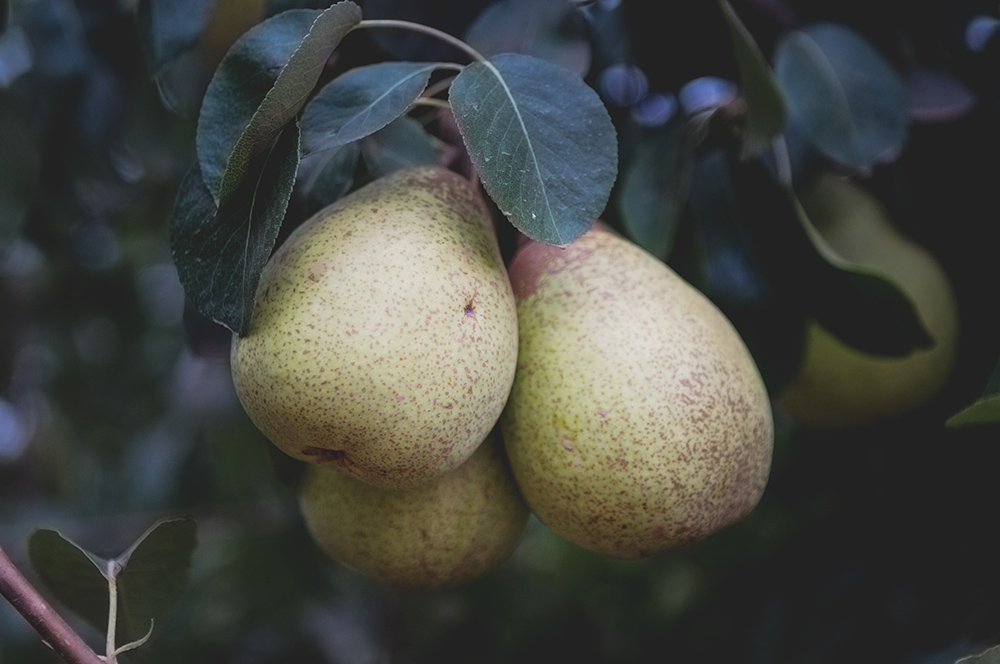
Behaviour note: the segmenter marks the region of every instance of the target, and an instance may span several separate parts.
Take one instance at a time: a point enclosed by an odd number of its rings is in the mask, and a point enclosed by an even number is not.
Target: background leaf
[[[438,164],[441,157],[432,137],[416,119],[405,116],[397,119],[381,130],[361,141],[363,158],[374,178],[380,177],[402,168]]]
[[[221,205],[239,188],[252,160],[268,148],[285,125],[299,112],[316,83],[328,58],[345,34],[362,20],[358,5],[344,1],[324,10],[288,10],[260,23],[240,38],[222,61],[205,94],[197,129],[197,147],[199,163],[206,184],[216,204]]]
[[[204,315],[239,334],[244,332],[249,323],[260,274],[277,239],[294,184],[298,162],[299,133],[297,123],[290,123],[280,135],[269,153],[258,158],[248,168],[259,175],[247,178],[220,209],[216,207],[196,165],[189,172],[181,184],[171,220],[170,239],[175,264],[188,301]]]
[[[781,132],[785,125],[787,111],[785,102],[771,69],[752,36],[734,11],[727,0],[718,0],[732,37],[734,50],[740,72],[740,90],[746,105],[746,119],[743,138],[742,153],[744,158],[759,155],[770,147],[772,139]]]
[[[15,104],[13,99],[0,95],[0,152],[3,156],[0,160],[0,256],[12,239],[17,236],[22,226],[39,185],[40,165],[40,154],[30,127],[20,108]]]
[[[465,68],[451,85],[450,99],[455,118],[473,163],[488,193],[514,226],[533,239],[555,245],[566,245],[584,233],[603,211],[617,175],[617,134],[608,114],[596,93],[570,71],[530,56],[507,54],[495,57],[487,64],[477,62]]]
[[[489,57],[503,53],[517,53],[534,56],[566,68],[580,76],[587,75],[591,61],[591,49],[584,22],[574,4],[563,0],[500,0],[488,6],[469,27],[465,34],[464,40],[483,55]]]
[[[28,554],[33,568],[47,590],[59,602],[82,618],[103,635],[106,631],[108,621],[109,595],[109,586],[103,571],[103,561],[57,531],[48,529],[37,529],[30,535],[28,542]]]
[[[210,16],[215,0],[140,0],[136,9],[137,32],[141,44],[144,48],[149,66],[155,75],[170,62],[195,45]]]
[[[299,175],[295,186],[298,194],[304,201],[305,213],[308,216],[345,195],[351,188],[355,180],[355,173],[360,155],[360,143],[354,142],[335,149],[325,151],[304,157],[299,164]]]
[[[890,161],[900,154],[907,137],[907,107],[905,90],[900,76],[878,51],[865,39],[844,25],[823,22],[810,25],[801,30],[791,32],[778,43],[775,54],[775,71],[791,112],[818,150],[834,161],[854,168],[865,169],[882,162]]]
[[[431,73],[440,66],[449,66],[435,63],[385,62],[351,69],[323,87],[305,108],[301,121],[303,136],[303,150],[305,154],[336,148],[374,133],[405,113],[426,88]]]
[[[177,517],[158,520],[124,553],[116,559],[122,569],[117,576],[119,609],[116,637],[120,644],[141,638],[148,632],[151,620],[158,619],[173,605],[186,589],[193,555],[197,542],[196,522],[191,517]]]
[[[994,646],[980,653],[968,657],[964,657],[956,661],[955,664],[1000,664],[1000,646]]]
[[[661,130],[644,134],[639,141],[623,175],[620,189],[616,197],[617,208],[626,233],[643,248],[662,259],[668,256],[681,219],[689,189],[694,146],[686,140],[685,123],[677,120]]]

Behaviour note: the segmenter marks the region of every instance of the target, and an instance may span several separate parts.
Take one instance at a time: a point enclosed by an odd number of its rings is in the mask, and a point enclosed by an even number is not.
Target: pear
[[[939,392],[952,374],[958,343],[959,319],[957,301],[945,271],[931,253],[897,230],[887,213],[874,196],[855,183],[828,172],[799,196],[804,211],[831,249],[843,259],[877,273],[895,283],[910,300],[935,345],[916,350],[904,357],[875,356],[845,345],[814,320],[807,326],[804,358],[799,374],[782,392],[777,401],[799,424],[814,428],[831,428],[863,425],[910,412]]]
[[[599,224],[565,249],[529,242],[521,246],[508,268],[517,300],[520,331],[519,359],[513,389],[500,421],[514,475],[533,513],[553,531],[577,545],[611,557],[637,558],[698,541],[746,516],[760,499],[768,477],[773,446],[773,422],[768,396],[756,365],[739,335],[722,313],[705,297],[655,257]]]
[[[311,536],[326,553],[346,566],[393,586],[426,588],[461,583],[482,575],[504,561],[513,552],[525,531],[530,513],[511,475],[499,434],[489,437],[462,466],[418,487],[396,490],[375,487],[332,467],[308,465],[299,488],[299,506]]]
[[[299,460],[334,465],[374,485],[397,488],[414,486],[460,466],[489,434],[506,402],[516,366],[517,316],[513,295],[488,212],[471,182],[441,167],[401,171],[373,182],[320,211],[291,234],[264,267],[247,334],[234,337],[231,349],[232,376],[240,401],[253,422],[280,449]]]

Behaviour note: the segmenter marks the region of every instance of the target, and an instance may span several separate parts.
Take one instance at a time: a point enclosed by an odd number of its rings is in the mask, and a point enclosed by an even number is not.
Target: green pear
[[[231,353],[232,375],[241,403],[257,427],[279,448],[295,458],[319,464],[333,464],[374,485],[398,488],[413,486],[460,466],[489,434],[506,402],[517,363],[517,318],[514,299],[489,214],[471,182],[444,168],[420,168],[381,178],[325,208],[294,231],[263,269],[248,333],[233,338]]]
[[[306,525],[317,544],[332,557],[349,567],[392,586],[424,588],[462,583],[481,575],[508,559],[523,535],[530,513],[511,475],[499,435],[490,436],[462,466],[415,488],[395,490],[372,486],[334,468],[308,465],[299,489],[299,503]]]
[[[638,558],[699,540],[747,516],[762,495],[769,473],[773,441],[773,424],[769,398],[756,366],[740,336],[721,312],[705,297],[654,256],[599,225],[564,249],[530,242],[521,247],[508,268],[517,300],[520,330],[519,360],[513,389],[500,421],[512,469],[528,504],[539,520],[569,541],[610,557]]]
[[[948,278],[938,261],[924,248],[898,231],[876,198],[854,182],[827,173],[800,196],[801,206],[823,239],[839,257],[880,274],[897,285],[910,300],[934,343],[933,347],[915,350],[904,358],[871,355],[846,345],[813,320],[807,327],[804,360],[798,376],[782,392],[777,401],[799,424],[815,428],[830,428],[861,425],[906,413],[926,402],[942,388],[951,375],[957,352],[959,319],[957,301]]]

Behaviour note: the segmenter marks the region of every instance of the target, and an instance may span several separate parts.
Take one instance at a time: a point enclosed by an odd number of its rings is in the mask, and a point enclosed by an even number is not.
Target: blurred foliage
[[[173,39],[150,50],[149,19],[170,2],[91,0],[14,0],[5,3],[0,42],[0,543],[27,573],[27,535],[37,527],[54,527],[97,555],[116,555],[157,516],[192,513],[200,525],[191,583],[144,647],[121,658],[130,662],[537,662],[554,652],[576,662],[719,661],[783,663],[866,660],[915,664],[952,661],[1000,642],[1000,574],[991,528],[1000,506],[995,487],[1000,435],[997,423],[947,429],[945,419],[980,398],[1000,355],[1000,320],[995,315],[1000,125],[1000,42],[996,1],[731,0],[731,7],[768,62],[789,31],[819,22],[843,25],[876,50],[901,79],[907,101],[906,136],[897,153],[854,171],[890,211],[900,228],[936,254],[955,286],[963,320],[958,366],[946,390],[923,408],[899,419],[837,433],[799,431],[778,412],[779,430],[771,482],[760,506],[746,521],[693,548],[642,561],[611,561],[577,550],[534,522],[520,548],[501,569],[465,587],[422,593],[385,590],[326,559],[306,535],[289,488],[296,466],[273,455],[234,399],[227,362],[229,333],[187,310],[169,249],[166,226],[181,179],[194,160],[196,110],[230,32],[198,46],[216,4],[188,1],[190,25],[171,23]],[[663,230],[645,218],[638,222],[665,259],[718,303],[745,336],[772,388],[786,380],[800,353],[802,314],[779,267],[790,257],[779,239],[760,241],[759,209],[741,208],[743,222],[703,227],[674,179],[651,197],[657,178],[632,166],[692,177],[697,160],[719,148],[734,156],[739,148],[713,125],[734,109],[723,85],[708,115],[691,114],[680,101],[684,86],[702,78],[741,82],[732,29],[718,2],[579,1],[559,40],[532,43],[535,49],[562,42],[579,55],[581,25],[592,48],[585,80],[601,93],[620,135],[620,178],[604,220],[628,231],[627,210],[655,205],[672,225]],[[388,58],[451,59],[455,53],[422,37],[381,31],[349,35],[323,76]],[[364,14],[414,19],[455,34],[490,34],[477,20],[490,2],[369,0]],[[362,164],[359,180],[389,168],[396,140],[383,137],[315,166],[313,178],[343,192],[352,181],[336,163]],[[19,616],[6,606],[0,609],[0,663],[57,661]],[[831,163],[794,121],[785,131],[791,181],[800,184]],[[647,146],[687,135],[672,123],[696,119],[709,134],[699,153],[678,142],[659,160]],[[248,2],[240,21],[294,7],[323,8],[306,0]],[[316,208],[301,180],[289,206],[288,228]],[[500,241],[508,257],[517,236],[501,223]],[[456,135],[443,124],[426,127],[452,145]],[[102,637],[80,621],[81,634],[96,645]],[[456,156],[437,144],[442,160]]]

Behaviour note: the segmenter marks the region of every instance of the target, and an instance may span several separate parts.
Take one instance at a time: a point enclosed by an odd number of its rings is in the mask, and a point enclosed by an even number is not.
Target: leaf
[[[199,165],[206,185],[216,205],[221,206],[241,185],[251,162],[270,147],[281,130],[301,109],[316,83],[330,55],[345,35],[361,21],[361,11],[353,2],[343,1],[323,11],[300,9],[288,10],[262,22],[243,35],[233,46],[220,64],[206,91],[198,123],[196,141]]]
[[[82,618],[103,635],[106,630],[108,621],[109,595],[108,581],[104,575],[104,561],[90,553],[68,538],[53,529],[38,529],[31,534],[28,541],[28,554],[32,566],[44,586],[55,599]]]
[[[188,301],[202,314],[239,334],[244,333],[249,323],[260,274],[276,241],[294,184],[298,162],[299,133],[297,124],[292,122],[280,135],[268,154],[260,156],[248,168],[257,175],[248,178],[220,209],[216,207],[196,163],[181,183],[171,219],[170,238],[174,261]]]
[[[535,240],[555,245],[567,245],[588,230],[604,210],[617,174],[617,138],[611,119],[596,93],[570,71],[530,56],[506,54],[467,66],[452,83],[449,96],[457,125],[486,190],[514,226]]]
[[[785,125],[787,112],[785,101],[769,65],[753,38],[727,0],[718,0],[729,28],[740,73],[740,90],[746,105],[746,120],[743,137],[742,154],[744,159],[759,155],[770,147],[772,139],[781,132]]]
[[[956,661],[955,664],[1000,664],[1000,645],[989,648],[978,654],[962,658]]]
[[[116,635],[120,641],[135,641],[147,633],[153,620],[163,615],[181,595],[187,583],[194,551],[197,545],[196,524],[191,517],[176,517],[158,520],[124,553],[115,560],[120,570],[117,577],[119,609]]]
[[[186,51],[194,47],[203,29],[207,23],[214,4],[213,0],[140,0],[136,9],[137,32],[151,71],[157,76],[161,69]]]
[[[788,34],[778,45],[775,52],[775,72],[790,109],[817,149],[831,159],[852,168],[867,169],[878,163],[890,161],[900,154],[907,137],[907,103],[904,85],[895,70],[869,42],[848,28],[834,23],[816,23]]]
[[[562,0],[498,0],[484,9],[466,31],[464,41],[487,57],[505,53],[517,53],[534,56],[566,68],[580,76],[584,76],[589,71],[591,60],[591,50],[584,23],[573,4]]]
[[[684,122],[673,122],[664,130],[653,133],[639,142],[624,174],[616,202],[625,232],[640,246],[663,260],[668,256],[681,218],[689,189],[694,146],[688,141]]]
[[[916,348],[931,346],[932,341],[908,297],[892,282],[873,272],[838,258],[826,249],[791,191],[777,182],[760,160],[728,161],[735,201],[759,256],[759,262],[771,284],[782,289],[782,293],[844,343],[862,351],[882,356],[904,356]]]
[[[303,136],[303,153],[308,154],[341,146],[374,133],[405,113],[425,90],[431,73],[438,67],[449,66],[435,63],[386,62],[351,69],[323,87],[305,108],[301,121]]]
[[[381,177],[394,171],[409,167],[438,164],[440,155],[430,135],[417,120],[405,116],[396,120],[383,129],[362,141],[362,153],[373,177]]]
[[[1000,363],[998,363],[993,372],[981,397],[971,404],[949,418],[946,422],[946,426],[951,427],[995,423],[1000,421]]]
[[[305,200],[306,213],[310,215],[345,195],[353,186],[360,153],[360,143],[354,142],[335,149],[321,152],[303,158],[299,165],[299,177],[296,186],[300,194]]]

